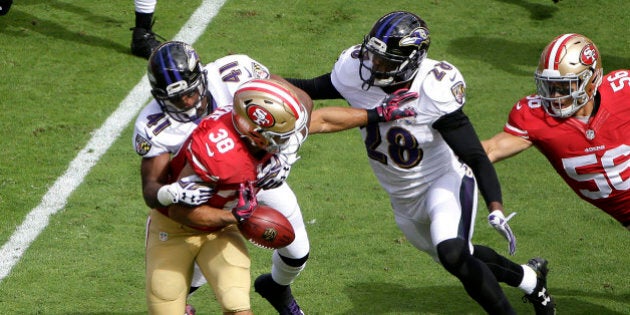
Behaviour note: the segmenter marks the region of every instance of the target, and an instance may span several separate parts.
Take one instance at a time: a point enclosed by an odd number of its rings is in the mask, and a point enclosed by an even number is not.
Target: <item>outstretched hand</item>
[[[386,97],[379,106],[375,108],[379,118],[378,122],[387,122],[407,117],[412,117],[417,115],[415,109],[410,107],[406,108],[400,108],[406,103],[418,98],[418,92],[411,92],[407,89],[399,89]]]
[[[508,222],[516,213],[516,211],[507,216],[506,218],[501,210],[494,210],[489,214],[488,219],[489,224],[503,236],[509,243],[508,248],[510,255],[514,255],[516,250],[516,239],[508,223]]]

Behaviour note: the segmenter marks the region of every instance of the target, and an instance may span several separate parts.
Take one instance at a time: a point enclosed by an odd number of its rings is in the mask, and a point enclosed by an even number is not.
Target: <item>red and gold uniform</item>
[[[556,171],[579,197],[604,211],[625,226],[630,226],[630,70],[617,70],[605,75],[597,92],[594,113],[586,122],[574,117],[563,119],[549,117],[541,105],[541,99],[536,95],[530,95],[520,100],[512,109],[504,129],[507,133],[527,139],[544,154]]]
[[[173,309],[161,305],[159,309],[165,312],[175,311],[183,308],[190,279],[181,278],[182,275],[192,275],[192,260],[195,260],[216,293],[218,299],[224,310],[231,312],[250,309],[249,293],[251,288],[250,273],[250,261],[245,241],[235,225],[217,228],[184,225],[168,218],[168,208],[152,210],[147,247],[147,272],[151,274],[147,278],[156,283],[146,285],[154,291],[148,292],[150,296],[163,301],[162,296],[180,296],[176,303],[169,303]],[[187,161],[205,182],[214,184],[215,193],[207,204],[213,207],[230,211],[237,203],[239,184],[256,180],[258,165],[270,157],[264,150],[260,156],[254,156],[233,126],[231,106],[219,109],[202,121],[193,132],[183,150],[173,159],[171,166],[175,179]],[[161,292],[173,290],[177,292]]]

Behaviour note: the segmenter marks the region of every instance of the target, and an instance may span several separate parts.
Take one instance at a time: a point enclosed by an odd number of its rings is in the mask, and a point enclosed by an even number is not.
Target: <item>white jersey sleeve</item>
[[[465,91],[466,85],[463,77],[459,70],[448,62],[429,59],[425,59],[422,64],[415,79],[412,84],[410,90],[414,91],[418,91],[420,96],[417,109],[421,110],[426,115],[421,115],[424,120],[428,120],[431,124],[444,115],[459,110],[465,104]]]
[[[237,55],[231,55],[217,59],[213,62],[206,65],[205,70],[207,71],[208,85],[208,89],[212,98],[212,110],[232,104],[233,96],[240,85],[251,80],[260,78],[265,79],[270,77],[270,73],[267,67],[246,55],[239,54]]]
[[[145,158],[151,158],[166,153],[173,154],[177,153],[181,146],[196,127],[198,123],[194,122],[183,123],[169,118],[169,116],[163,112],[156,101],[152,100],[140,113],[135,122],[133,138],[132,140],[136,153]]]

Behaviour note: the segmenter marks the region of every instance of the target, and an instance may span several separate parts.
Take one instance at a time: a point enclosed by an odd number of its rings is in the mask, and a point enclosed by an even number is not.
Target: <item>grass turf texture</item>
[[[233,1],[228,1],[195,45],[205,63],[230,53],[246,53],[268,66],[273,72],[287,76],[308,77],[329,71],[340,51],[359,42],[375,20],[388,11],[404,9],[419,13],[428,23],[433,36],[429,57],[446,60],[458,66],[468,84],[468,103],[465,108],[482,139],[500,131],[513,102],[534,91],[532,74],[542,48],[556,35],[567,32],[581,32],[597,42],[606,71],[630,65],[630,38],[627,34],[630,3],[622,0],[594,1],[564,0],[555,5],[551,0],[389,1]],[[0,165],[0,241],[5,242],[84,145],[146,72],[146,61],[129,54],[133,13],[133,1],[23,1],[16,2],[7,16],[0,17],[0,107],[2,127]],[[302,150],[301,157],[288,180],[299,198],[313,248],[307,267],[292,287],[300,305],[310,314],[482,314],[482,310],[467,296],[457,280],[409,244],[395,226],[387,198],[369,169],[359,134],[356,130],[335,134],[310,136]],[[147,211],[140,194],[139,159],[131,147],[132,126],[128,127],[95,167],[10,273],[0,284],[0,314],[144,314],[144,225]],[[612,219],[576,197],[534,149],[496,165],[503,187],[506,209],[520,213],[511,222],[519,243],[515,261],[524,263],[533,256],[542,255],[550,260],[549,286],[561,314],[630,314],[629,234]],[[176,34],[201,1],[158,2],[154,31],[168,39]],[[474,240],[506,253],[507,243],[485,223],[486,211],[480,206]],[[206,285],[191,298],[200,315],[219,313],[211,291]],[[253,277],[270,269],[270,252],[251,247]],[[531,306],[520,302],[520,290],[504,287],[518,314],[532,314]],[[259,314],[273,314],[273,308],[252,292],[252,308]],[[340,105],[344,102],[316,102],[317,106]]]

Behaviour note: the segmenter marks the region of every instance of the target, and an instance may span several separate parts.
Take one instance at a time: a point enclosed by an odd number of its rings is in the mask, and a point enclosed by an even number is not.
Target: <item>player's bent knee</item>
[[[249,290],[244,288],[239,288],[235,287],[224,291],[221,294],[217,295],[218,302],[220,303],[222,307],[224,312],[238,312],[248,310],[251,308]]]
[[[175,301],[179,299],[185,299],[188,290],[187,281],[184,276],[173,271],[161,270],[155,270],[149,279],[149,289],[150,300],[167,302],[171,301]]]
[[[453,274],[457,274],[464,263],[466,259],[470,254],[468,247],[468,242],[462,239],[456,238],[452,239],[446,240],[437,245],[437,250],[439,259],[444,268]]]

